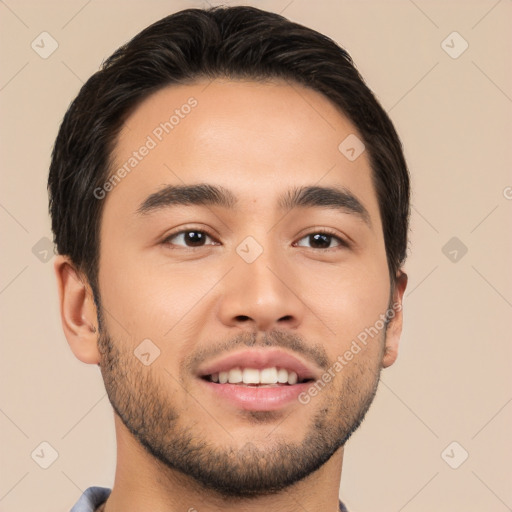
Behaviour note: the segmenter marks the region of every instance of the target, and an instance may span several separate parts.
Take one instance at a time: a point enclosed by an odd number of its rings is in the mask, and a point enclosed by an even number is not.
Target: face
[[[142,102],[126,121],[113,154],[115,177],[106,188],[100,238],[99,289],[101,300],[101,369],[111,404],[130,433],[161,463],[220,495],[241,497],[276,492],[312,473],[330,459],[358,426],[373,399],[383,361],[386,338],[382,318],[390,306],[390,285],[380,215],[366,152],[350,161],[337,146],[357,129],[321,94],[294,84],[217,81],[165,88]]]

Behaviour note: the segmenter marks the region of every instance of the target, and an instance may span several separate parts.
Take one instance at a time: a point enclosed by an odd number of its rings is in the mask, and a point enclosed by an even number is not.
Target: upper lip
[[[300,381],[312,379],[317,380],[319,373],[318,367],[309,364],[298,357],[282,350],[278,349],[271,349],[255,350],[253,349],[229,354],[215,359],[200,366],[197,372],[198,377],[203,377],[217,373],[230,370],[237,367],[244,368],[262,369],[272,367],[283,368],[296,373]]]

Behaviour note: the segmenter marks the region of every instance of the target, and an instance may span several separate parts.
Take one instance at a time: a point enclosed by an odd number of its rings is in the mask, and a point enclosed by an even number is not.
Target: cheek
[[[108,317],[108,324],[112,331],[113,336],[118,335],[131,338],[135,344],[148,337],[163,349],[178,333],[181,340],[185,329],[189,329],[191,320],[195,319],[196,328],[199,311],[204,315],[203,301],[208,292],[219,280],[217,273],[205,271],[205,263],[177,265],[152,261],[143,261],[142,255],[130,254],[128,250],[124,252],[123,257],[115,258],[108,258],[108,248],[106,244],[104,252],[105,256],[100,267],[100,288],[102,303]]]
[[[309,307],[322,322],[322,329],[338,351],[342,350],[362,332],[373,326],[379,321],[380,315],[385,313],[389,302],[390,284],[387,271],[387,265],[377,260],[361,260],[349,265],[336,267],[330,266],[316,266],[315,272],[306,272],[305,276],[301,278],[301,293]]]

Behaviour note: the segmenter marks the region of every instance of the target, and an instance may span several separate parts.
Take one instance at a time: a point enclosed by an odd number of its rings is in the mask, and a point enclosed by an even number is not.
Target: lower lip
[[[220,384],[200,379],[203,385],[218,397],[220,397],[238,408],[250,411],[271,411],[278,410],[293,403],[299,403],[298,396],[309,388],[312,383],[308,382],[292,385],[288,385],[268,387],[247,386],[232,384]]]

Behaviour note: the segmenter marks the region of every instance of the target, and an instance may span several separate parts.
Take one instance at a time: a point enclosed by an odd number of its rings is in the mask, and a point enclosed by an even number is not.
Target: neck
[[[204,487],[193,479],[164,465],[147,452],[128,431],[116,415],[117,459],[116,475],[112,492],[105,505],[99,508],[97,512],[137,512],[141,510],[150,510],[154,512],[196,512],[204,510],[211,512],[255,512],[263,510],[267,512],[294,512],[298,510],[308,510],[308,512],[338,512],[338,497],[344,448],[339,449],[322,467],[302,480],[275,494],[240,499],[225,498]]]

